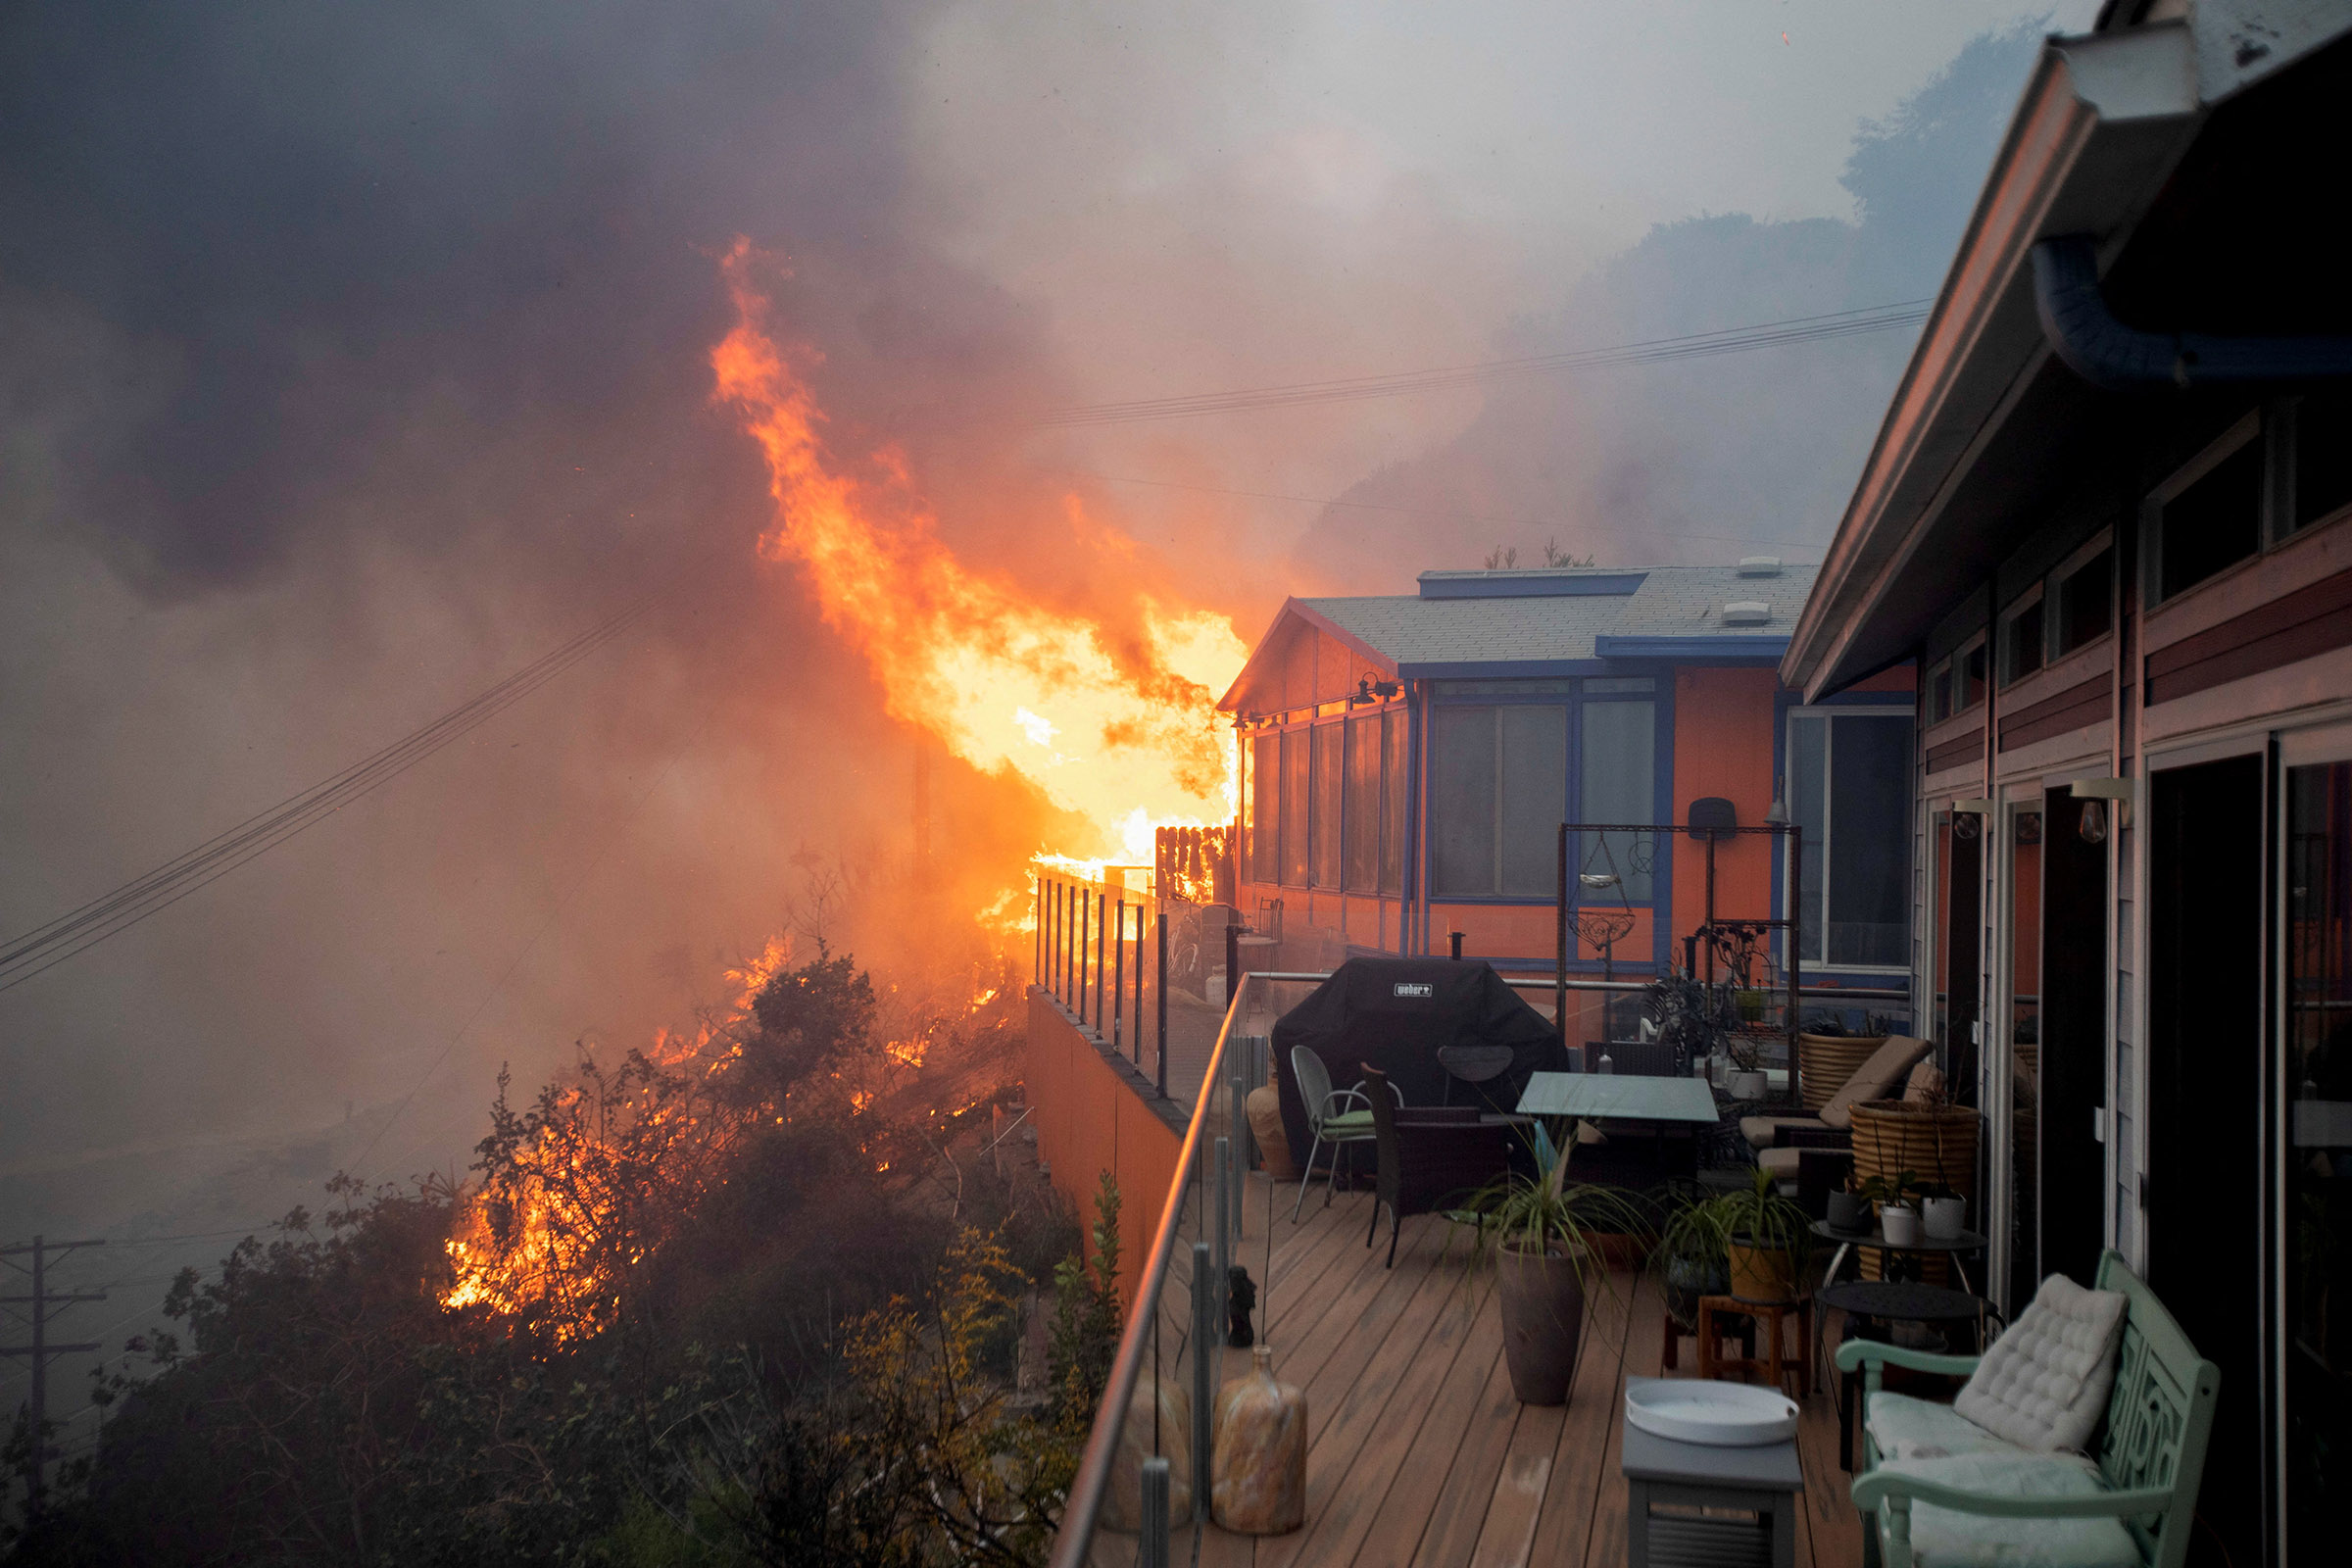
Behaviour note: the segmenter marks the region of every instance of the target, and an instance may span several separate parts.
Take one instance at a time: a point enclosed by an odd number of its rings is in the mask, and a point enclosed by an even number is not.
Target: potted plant
[[[1811,1237],[1811,1218],[1797,1202],[1782,1195],[1769,1172],[1758,1169],[1749,1189],[1724,1194],[1716,1200],[1724,1233],[1730,1290],[1732,1296],[1757,1301],[1784,1301],[1795,1298],[1798,1274]]]
[[[1928,1239],[1948,1241],[1956,1239],[1965,1227],[1966,1200],[1948,1185],[1941,1182],[1926,1182],[1916,1188],[1924,1233]]]
[[[1828,1195],[1827,1222],[1832,1229],[1849,1233],[1863,1233],[1870,1228],[1871,1211],[1869,1201],[1860,1190],[1850,1170],[1845,1182]]]
[[[1653,1252],[1668,1314],[1685,1330],[1695,1328],[1698,1300],[1702,1296],[1726,1294],[1729,1289],[1728,1256],[1720,1199],[1703,1193],[1682,1194],[1666,1218]]]
[[[1567,1181],[1568,1153],[1563,1153],[1531,1178],[1514,1171],[1471,1196],[1464,1208],[1477,1216],[1483,1249],[1495,1258],[1506,1360],[1515,1396],[1525,1404],[1564,1405],[1577,1365],[1585,1299],[1596,1286],[1607,1289],[1607,1268],[1600,1238],[1612,1235],[1642,1237],[1648,1226],[1640,1206],[1615,1188]]]

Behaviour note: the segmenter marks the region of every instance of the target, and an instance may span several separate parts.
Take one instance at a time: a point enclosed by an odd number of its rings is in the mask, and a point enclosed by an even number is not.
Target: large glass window
[[[1351,892],[1374,892],[1378,886],[1383,816],[1381,808],[1382,714],[1369,714],[1348,719],[1345,819],[1346,855],[1345,887]]]
[[[1790,714],[1788,809],[1803,829],[1799,953],[1805,962],[1830,966],[1901,967],[1908,965],[1912,715],[1886,711],[1840,713],[1819,710]]]
[[[1655,763],[1654,706],[1648,701],[1587,702],[1582,709],[1581,820],[1610,823],[1650,823],[1656,818],[1654,788]],[[1634,863],[1635,834],[1591,835],[1579,851],[1579,868],[1620,874],[1626,896],[1637,903],[1650,899],[1652,892],[1651,870]],[[1598,902],[1614,902],[1603,895]]]
[[[2054,590],[2057,601],[2056,652],[2063,656],[2106,633],[2112,627],[2113,565],[2114,556],[2112,547],[2103,550],[2059,580]]]
[[[1250,878],[1255,882],[1273,884],[1282,880],[1279,835],[1279,735],[1272,733],[1258,735],[1250,742],[1250,770],[1249,802],[1252,815],[1249,827]]]
[[[1381,717],[1386,758],[1380,890],[1390,894],[1401,894],[1408,788],[1407,717],[1401,710],[1389,710]]]
[[[1282,883],[1293,886],[1307,886],[1309,865],[1310,763],[1311,731],[1294,728],[1280,733],[1281,792],[1279,832],[1282,849]]]
[[[2161,505],[2158,529],[2158,600],[2169,599],[2254,554],[2260,549],[2265,460],[2262,440],[2252,437]]]
[[[1554,891],[1557,830],[1567,810],[1567,709],[1555,706],[1517,705],[1497,707],[1440,707],[1434,710],[1432,741],[1432,891],[1440,897],[1541,896]]]
[[[1313,886],[1337,890],[1342,884],[1344,856],[1342,804],[1344,795],[1345,730],[1341,723],[1328,723],[1313,729],[1313,814],[1311,832],[1313,847]]]

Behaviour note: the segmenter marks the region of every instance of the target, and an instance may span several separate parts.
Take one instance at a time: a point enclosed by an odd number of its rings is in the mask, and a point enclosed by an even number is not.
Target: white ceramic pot
[[[1948,1198],[1928,1197],[1921,1200],[1921,1220],[1925,1235],[1930,1239],[1950,1240],[1957,1238],[1965,1227],[1966,1200],[1958,1197]]]
[[[1743,1101],[1761,1101],[1767,1093],[1768,1081],[1766,1073],[1761,1070],[1732,1071],[1728,1076],[1728,1089],[1733,1098]]]
[[[1921,1222],[1919,1212],[1907,1205],[1894,1204],[1883,1206],[1880,1217],[1886,1240],[1890,1246],[1901,1247],[1912,1245],[1920,1240]]]

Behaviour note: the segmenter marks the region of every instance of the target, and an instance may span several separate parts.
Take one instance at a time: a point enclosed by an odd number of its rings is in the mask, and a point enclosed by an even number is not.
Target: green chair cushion
[[[2117,1519],[2022,1519],[1974,1514],[1915,1501],[1911,1508],[1910,1538],[1915,1568],[2140,1568],[2143,1559],[2132,1536]],[[1882,1462],[1881,1470],[2003,1497],[2039,1497],[2094,1494],[2104,1490],[2094,1465],[2077,1456],[1996,1451]],[[1881,1525],[1885,1529],[1887,1509],[1882,1508]]]
[[[1367,1109],[1343,1113],[1327,1117],[1321,1125],[1321,1134],[1326,1141],[1345,1139],[1352,1135],[1368,1138],[1374,1135],[1373,1113]]]
[[[1947,1404],[1882,1391],[1867,1396],[1866,1426],[1880,1453],[1889,1459],[1918,1459],[1976,1453],[2021,1454],[2027,1450],[1975,1425]]]

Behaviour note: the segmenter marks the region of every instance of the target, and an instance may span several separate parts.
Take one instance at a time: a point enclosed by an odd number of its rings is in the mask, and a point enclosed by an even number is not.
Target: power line
[[[1540,356],[1393,373],[1167,397],[1113,401],[1049,411],[1029,422],[1045,428],[1066,428],[1195,416],[1233,412],[1366,400],[1546,377],[1590,368],[1701,358],[1884,331],[1923,323],[1932,301],[1923,299],[1816,316]]]
[[[625,632],[661,597],[658,590],[564,644],[415,732],[102,896],[0,946],[0,991],[7,991],[140,922],[385,785],[435,753],[506,710]]]
[[[381,1139],[401,1117],[426,1083],[435,1074],[549,930],[564,906],[561,898],[550,909],[502,973],[446,1043],[442,1051],[351,1163],[354,1170],[363,1166]],[[714,695],[690,732],[683,737],[622,820],[622,829],[633,823],[689,746],[698,738],[715,712],[723,692]],[[603,862],[620,834],[607,835],[595,856],[580,868],[564,897],[567,900]]]
[[[1441,510],[1407,507],[1398,505],[1236,489],[1179,481],[1108,474],[1090,469],[1066,468],[1059,471],[1106,482],[1181,490],[1242,498],[1295,502],[1313,506],[1371,511],[1497,526],[1552,529],[1560,526],[1556,520],[1503,517]],[[1649,530],[1660,537],[1714,540],[1736,543],[1802,547],[1811,541],[1758,539],[1749,535],[1722,535],[1674,530]]]

